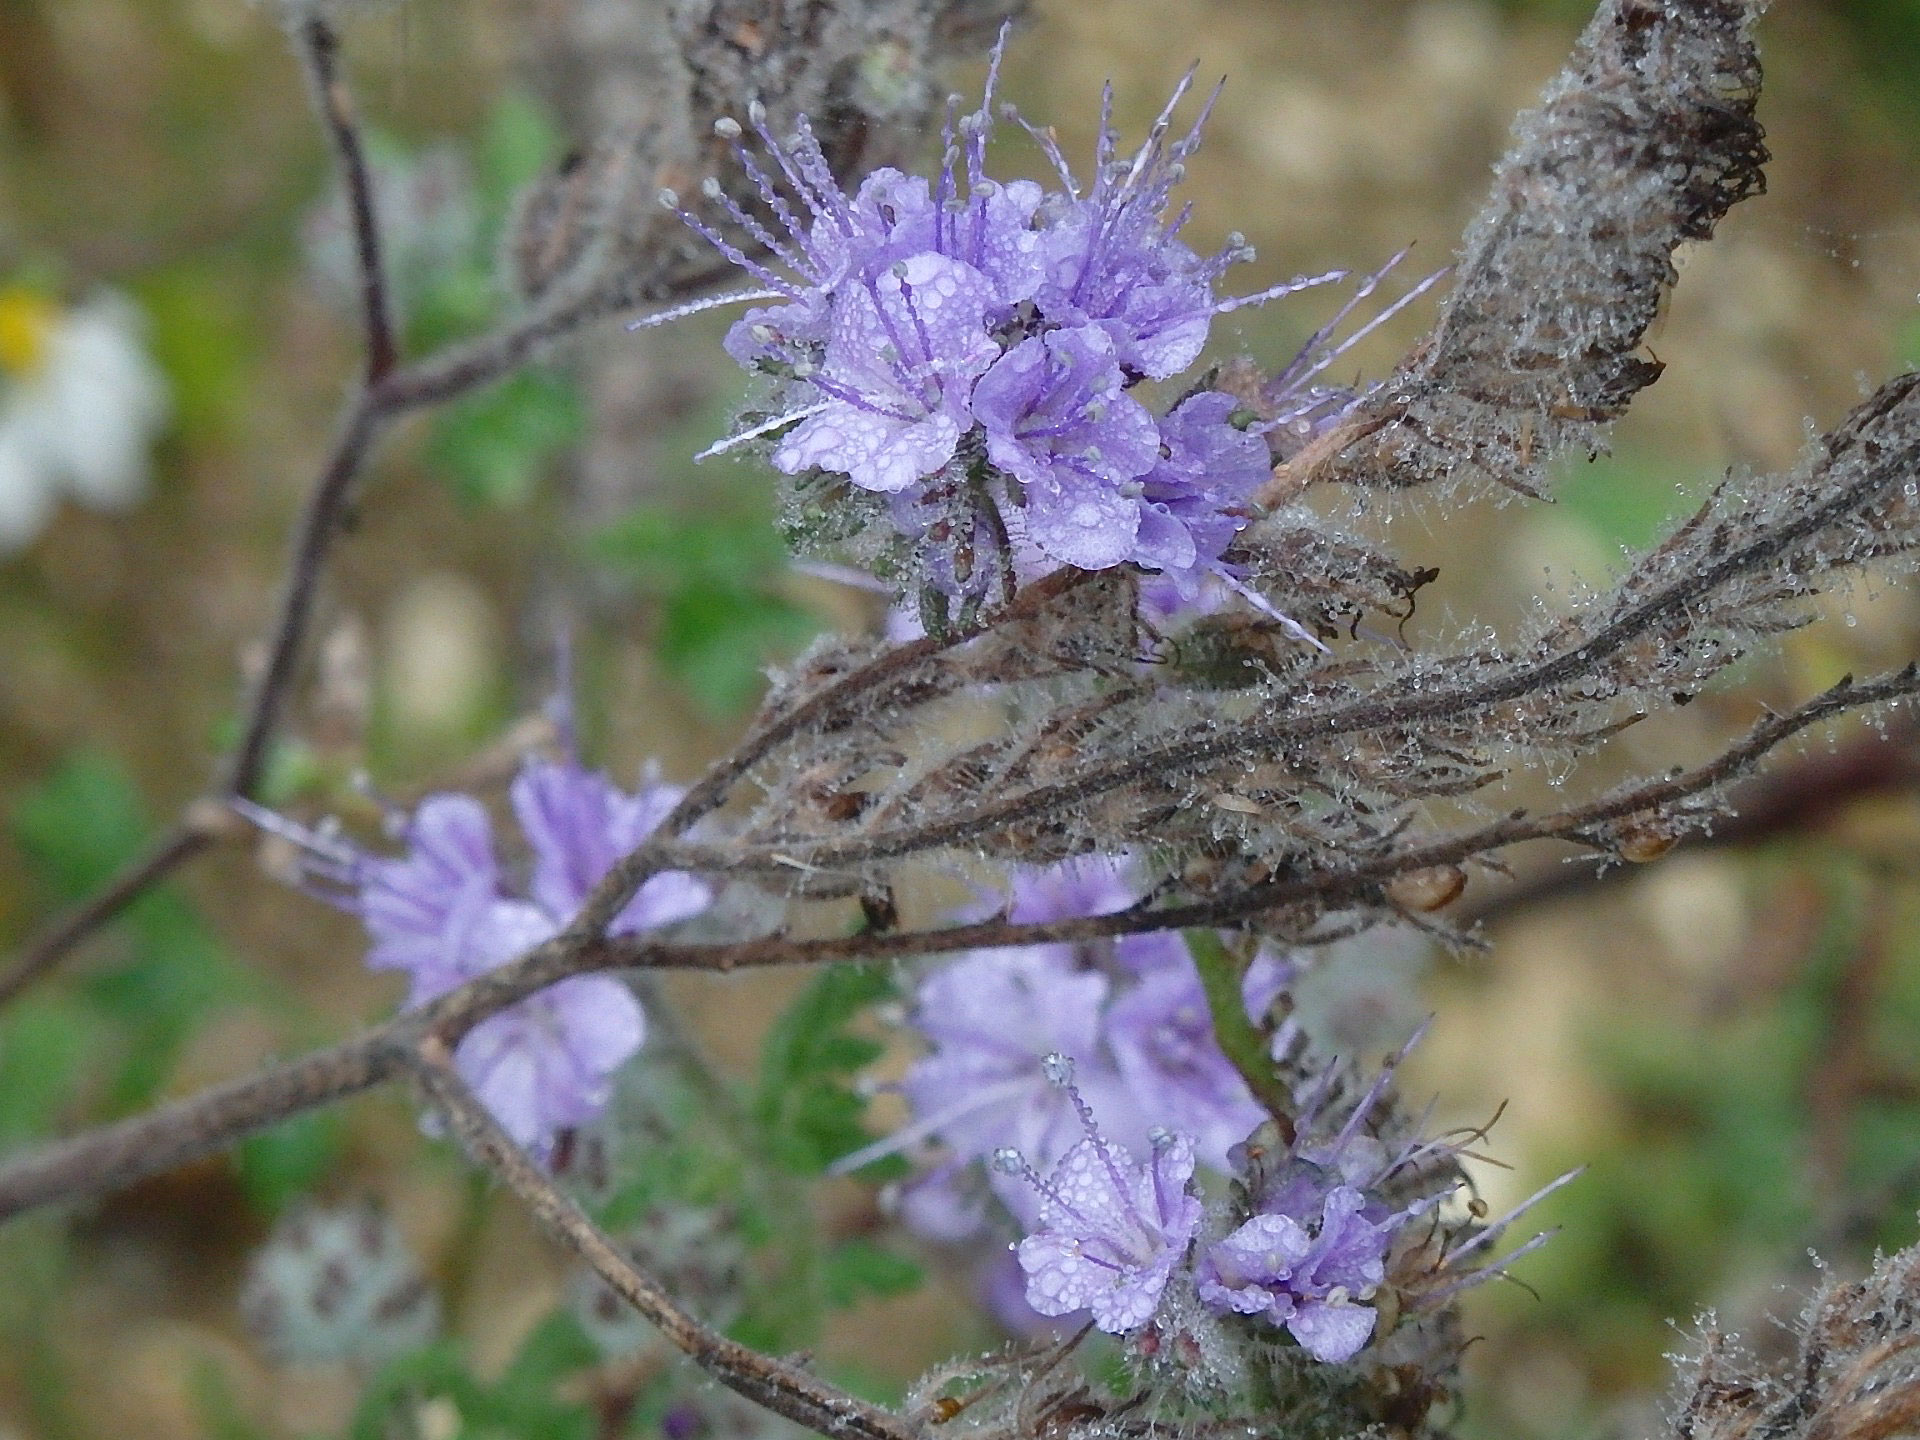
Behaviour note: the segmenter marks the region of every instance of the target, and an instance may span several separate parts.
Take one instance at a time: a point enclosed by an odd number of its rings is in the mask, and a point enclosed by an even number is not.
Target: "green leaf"
[[[0,1149],[56,1131],[65,1108],[105,1037],[102,1019],[82,1004],[64,995],[45,994],[22,999],[0,1022]]]
[[[558,159],[562,146],[559,132],[539,103],[526,92],[510,91],[502,95],[489,116],[475,155],[476,178],[484,214],[497,226],[511,210],[521,190]]]
[[[234,1157],[242,1188],[255,1208],[266,1218],[276,1217],[292,1202],[315,1188],[337,1160],[342,1146],[342,1131],[338,1110],[319,1110],[296,1116],[239,1143]]]
[[[486,251],[478,249],[463,262],[438,267],[421,277],[413,291],[406,313],[406,338],[408,349],[417,353],[429,352],[484,331],[501,311],[505,300]]]
[[[441,1396],[451,1399],[463,1418],[470,1418],[482,1399],[482,1389],[468,1371],[465,1358],[456,1341],[446,1340],[397,1357],[378,1372],[363,1391],[347,1432],[351,1440],[391,1440],[392,1435],[413,1433],[412,1415],[396,1427],[395,1422],[403,1406],[410,1411],[424,1399]]]
[[[13,835],[59,904],[74,904],[99,888],[139,852],[151,829],[139,795],[124,768],[111,756],[90,748],[69,753],[49,777],[19,800],[12,815]]]
[[[1568,462],[1554,492],[1556,501],[1571,515],[1585,523],[1608,548],[1624,546],[1642,550],[1672,528],[1675,519],[1695,506],[1685,492],[1686,482],[1694,478],[1648,456],[1610,455],[1591,461],[1582,459]]]
[[[597,1363],[601,1354],[575,1317],[562,1309],[547,1317],[531,1331],[496,1387],[496,1395],[521,1397],[542,1402],[549,1400],[555,1383],[569,1374]]]
[[[765,667],[776,659],[799,651],[820,628],[814,616],[778,595],[732,591],[695,583],[673,595],[663,607],[658,644],[659,658],[704,712],[717,719],[736,714],[753,704],[763,688]]]
[[[912,1260],[863,1239],[851,1239],[838,1245],[825,1257],[822,1276],[828,1304],[841,1308],[849,1306],[865,1297],[886,1298],[908,1293],[918,1288],[925,1280],[924,1269]]]
[[[552,458],[578,441],[585,428],[584,408],[572,379],[553,370],[525,369],[499,384],[447,407],[436,419],[428,447],[428,459],[447,473],[457,497],[469,503],[513,507],[528,501]]]
[[[201,1420],[201,1433],[208,1440],[268,1440],[268,1432],[251,1421],[242,1413],[230,1383],[221,1367],[210,1358],[203,1358],[194,1368],[189,1389]]]
[[[692,514],[668,505],[643,504],[593,538],[592,553],[659,603],[658,640],[660,660],[705,712],[719,719],[738,712],[759,697],[766,665],[799,650],[819,629],[817,618],[782,593],[777,582],[787,573],[785,553],[769,514],[736,498],[713,514]]]
[[[101,1068],[109,1051],[119,1048],[118,1070],[105,1095],[109,1110],[124,1111],[149,1101],[166,1079],[183,1043],[213,1009],[252,996],[258,988],[230,959],[201,919],[177,890],[163,886],[149,891],[128,907],[117,928],[128,940],[121,964],[85,978],[76,988],[93,1015],[117,1030],[122,1042],[117,1048],[104,1043],[109,1032],[98,1024],[89,1032],[86,1069]],[[49,778],[19,801],[12,817],[15,836],[57,903],[72,904],[95,892],[140,851],[150,831],[138,793],[118,761],[97,751],[79,750],[65,758]],[[54,1075],[65,1075],[69,1093],[80,1077],[50,1061],[27,1085],[35,1107],[49,1109],[47,1086]]]
[[[184,435],[190,439],[223,437],[235,431],[246,413],[247,380],[256,356],[256,328],[250,321],[249,297],[236,284],[228,263],[199,260],[167,267],[140,280],[136,291],[150,322],[149,340],[154,359],[167,378],[173,412]]]
[[[696,582],[738,590],[763,585],[769,572],[784,569],[785,551],[774,528],[770,511],[737,497],[730,497],[718,513],[697,514],[660,503],[644,503],[599,532],[591,542],[594,554],[650,593],[667,593]]]
[[[775,1160],[801,1175],[818,1173],[839,1157],[863,1146],[870,1139],[861,1122],[866,1103],[849,1084],[853,1073],[878,1057],[882,1048],[877,1042],[851,1034],[847,1027],[870,1007],[895,996],[892,976],[876,967],[836,964],[816,977],[775,1024],[764,1044],[756,1116]]]

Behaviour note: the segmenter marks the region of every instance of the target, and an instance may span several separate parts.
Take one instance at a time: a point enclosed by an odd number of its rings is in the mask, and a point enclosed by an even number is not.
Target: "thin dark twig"
[[[681,1308],[655,1279],[638,1269],[512,1141],[458,1075],[447,1046],[429,1035],[413,1054],[411,1067],[423,1093],[444,1115],[472,1157],[500,1178],[554,1237],[561,1241],[675,1346],[721,1382],[752,1401],[834,1440],[913,1440],[917,1429],[898,1417],[855,1396],[790,1363],[745,1347],[707,1326]]]
[[[148,1113],[23,1155],[0,1169],[0,1222],[42,1205],[117,1189],[223,1148],[303,1110],[338,1100],[392,1079],[423,1039],[432,1036],[449,1047],[481,1020],[570,975],[616,968],[730,970],[851,960],[872,961],[976,949],[1086,940],[1174,929],[1244,925],[1289,906],[1367,903],[1396,875],[1478,856],[1530,840],[1576,837],[1606,823],[1653,813],[1722,788],[1790,737],[1838,713],[1920,696],[1920,673],[1911,667],[1868,683],[1838,685],[1789,713],[1769,717],[1717,759],[1690,771],[1616,793],[1585,805],[1538,816],[1516,814],[1490,824],[1411,844],[1335,868],[1299,875],[1196,903],[1029,924],[994,920],[932,930],[873,933],[809,940],[773,936],[726,944],[685,945],[637,937],[582,940],[559,936],[437,1000],[333,1047]]]
[[[1746,782],[1728,795],[1731,815],[1693,843],[1721,849],[1757,845],[1779,837],[1813,835],[1843,809],[1869,797],[1920,791],[1920,719],[1904,715],[1886,725],[1885,733],[1867,732],[1830,753],[1814,754]],[[1515,881],[1469,896],[1448,911],[1451,922],[1462,925],[1498,923],[1534,907],[1584,895],[1634,878],[1637,868],[1615,867],[1604,869],[1557,865],[1523,873]]]
[[[296,531],[264,663],[244,711],[243,735],[228,765],[221,795],[251,798],[256,794],[308,629],[321,571],[341,523],[352,488],[390,412],[371,388],[392,377],[398,360],[370,172],[351,96],[340,72],[338,39],[326,20],[313,16],[298,28],[295,46],[310,79],[315,105],[331,141],[352,218],[365,334],[365,388],[347,402],[334,446],[306,500]],[[162,841],[115,876],[98,895],[59,918],[28,944],[0,982],[0,1006],[9,1002],[150,887],[211,846],[218,830],[184,818]]]
[[[300,50],[315,92],[315,104],[333,145],[348,204],[356,250],[366,342],[365,375],[368,387],[377,385],[396,366],[398,354],[385,274],[372,179],[350,92],[340,72],[338,38],[328,21],[316,15],[299,26]]]
[[[279,601],[268,654],[247,709],[247,723],[225,787],[232,796],[255,797],[308,629],[322,569],[345,512],[352,486],[385,419],[364,393],[349,408],[336,445],[307,502],[294,538],[286,578]]]
[[[495,334],[405,367],[398,367],[371,185],[353,108],[337,71],[337,43],[325,23],[315,20],[300,30],[300,49],[339,164],[353,216],[366,332],[365,387],[348,400],[338,424],[337,438],[307,498],[290,547],[290,556],[262,666],[243,714],[242,736],[214,798],[256,797],[304,645],[325,562],[342,525],[354,486],[381,434],[392,421],[410,410],[444,402],[507,374],[540,348],[636,302],[627,287],[603,283],[518,318]],[[166,839],[110,880],[99,895],[59,917],[28,942],[0,982],[1,1006],[53,969],[85,939],[115,918],[135,898],[212,845],[215,834],[184,820]],[[705,288],[721,276],[712,271],[690,274],[675,290]]]

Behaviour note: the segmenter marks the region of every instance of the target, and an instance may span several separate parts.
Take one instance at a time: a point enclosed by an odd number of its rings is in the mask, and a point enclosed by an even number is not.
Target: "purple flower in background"
[[[558,1131],[587,1123],[606,1105],[613,1073],[641,1047],[645,1032],[644,1015],[630,988],[607,976],[591,975],[567,979],[479,1023],[455,1048],[457,1070],[518,1145],[544,1157]],[[552,937],[560,927],[554,916],[533,903],[496,899],[465,957],[474,976],[508,961]]]
[[[1203,1214],[1202,1202],[1187,1190],[1196,1166],[1192,1143],[1186,1136],[1155,1132],[1148,1161],[1139,1163],[1127,1149],[1104,1139],[1072,1083],[1070,1063],[1058,1055],[1049,1059],[1048,1072],[1076,1108],[1084,1136],[1041,1178],[1015,1148],[996,1152],[996,1170],[1023,1178],[1041,1197],[1037,1226],[1017,1247],[1018,1260],[1027,1277],[1027,1303],[1042,1316],[1058,1316],[1086,1310],[1100,1330],[1119,1335],[1138,1329],[1151,1319],[1174,1268],[1182,1261]]]
[[[365,962],[375,970],[402,970],[409,978],[409,1005],[416,1005],[471,978],[470,957],[476,952],[500,893],[500,873],[492,842],[491,823],[483,806],[469,795],[445,794],[428,797],[417,807],[407,826],[408,853],[398,859],[356,855],[348,862],[348,878],[358,891],[356,909],[373,942]]]
[[[608,871],[658,826],[682,792],[651,779],[632,795],[576,763],[528,760],[511,788],[512,805],[533,860],[524,894],[509,891],[486,810],[471,796],[444,793],[424,800],[404,825],[405,855],[378,857],[309,831],[295,834],[313,852],[312,873],[338,889],[334,898],[359,915],[373,940],[367,964],[408,974],[408,1006],[418,1006],[515,958],[559,933]],[[561,982],[478,1024],[454,1050],[458,1071],[517,1143],[544,1158],[559,1132],[592,1120],[608,1101],[613,1073],[642,1046],[645,1018],[630,988],[607,976],[582,976]],[[707,908],[712,891],[690,875],[673,871],[650,879],[609,926],[610,933],[630,933],[676,923]]]
[[[590,771],[573,762],[527,762],[511,787],[510,799],[519,825],[534,854],[530,897],[552,916],[569,921],[612,867],[651,835],[684,794],[683,788],[662,783],[650,768],[639,791],[629,794],[619,789],[604,772]],[[713,896],[709,885],[684,872],[667,872],[650,878],[608,927],[608,934],[632,933],[675,923],[706,910]]]
[[[1160,1124],[1190,1134],[1200,1163],[1224,1172],[1229,1166],[1229,1151],[1268,1118],[1237,1071],[1220,1050],[1201,982],[1183,942],[1179,942],[1177,957],[1150,970],[1113,1002],[1104,1020],[1109,1047],[1137,1106]],[[1288,980],[1287,969],[1268,956],[1262,956],[1250,967],[1244,991],[1249,1015],[1262,1016]]]
[[[901,1191],[901,1215],[918,1234],[952,1244],[976,1234],[988,1219],[975,1162],[1012,1147],[1045,1171],[1083,1136],[1075,1105],[1084,1102],[1105,1133],[1137,1148],[1160,1125],[1187,1133],[1200,1163],[1225,1172],[1230,1152],[1265,1116],[1218,1047],[1191,955],[1181,934],[1171,931],[1082,944],[1054,943],[972,952],[923,978],[910,1019],[929,1048],[899,1083],[914,1118],[895,1133],[838,1160],[832,1169],[844,1174],[922,1141],[938,1140],[944,1152],[934,1168]],[[1046,868],[1017,870],[1000,905],[984,900],[968,918],[1002,908],[1014,924],[1113,913],[1139,902],[1140,882],[1128,857],[1086,855]],[[1263,1016],[1292,975],[1285,963],[1263,952],[1250,965],[1243,989],[1250,1016]],[[1037,1214],[1037,1192],[998,1173],[987,1175],[992,1192],[1015,1218],[1030,1226]],[[1046,1078],[1048,1056],[1064,1056],[1076,1066],[1078,1103]]]
[[[1136,1129],[1133,1103],[1118,1075],[1100,1053],[1100,1015],[1109,989],[1105,975],[1074,968],[1069,946],[1035,946],[981,952],[933,973],[921,986],[912,1021],[933,1048],[911,1067],[900,1085],[916,1116],[910,1125],[875,1148],[890,1151],[921,1137],[938,1136],[957,1161],[977,1161],[1011,1145],[1049,1165],[1064,1153],[1080,1132],[1071,1102],[1046,1078],[1045,1057],[1062,1053],[1079,1062],[1097,1112],[1111,1123]],[[995,1192],[1016,1216],[1032,1213],[1035,1196],[997,1173],[990,1178]]]
[[[1090,853],[1045,867],[1017,869],[1011,880],[1006,908],[1007,920],[1015,924],[1037,923],[1054,919],[1110,914],[1130,907],[1141,899],[1141,886],[1130,857]]]
[[[1312,1230],[1289,1213],[1260,1213],[1203,1251],[1195,1268],[1196,1287],[1202,1301],[1219,1310],[1263,1317],[1274,1325],[1284,1325],[1309,1354],[1326,1363],[1347,1362],[1372,1336],[1377,1311],[1366,1303],[1385,1278],[1385,1258],[1393,1233],[1380,1205],[1370,1204],[1360,1192],[1342,1184],[1327,1191]]]

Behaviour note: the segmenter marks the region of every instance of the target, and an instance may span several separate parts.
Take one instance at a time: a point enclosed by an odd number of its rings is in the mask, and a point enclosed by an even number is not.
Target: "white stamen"
[[[694,461],[701,461],[726,452],[768,433],[779,429],[789,424],[818,414],[827,409],[831,401],[818,404],[779,416],[719,441],[693,456]]]

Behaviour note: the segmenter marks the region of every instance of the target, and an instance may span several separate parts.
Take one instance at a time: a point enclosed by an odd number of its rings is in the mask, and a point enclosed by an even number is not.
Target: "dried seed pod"
[[[1422,868],[1397,877],[1387,885],[1387,897],[1400,908],[1418,913],[1428,913],[1442,909],[1460,896],[1467,884],[1467,874],[1457,865],[1443,865]]]
[[[1622,827],[1615,836],[1615,852],[1621,858],[1635,864],[1649,863],[1662,857],[1678,843],[1679,836],[1657,822],[1636,822]]]

